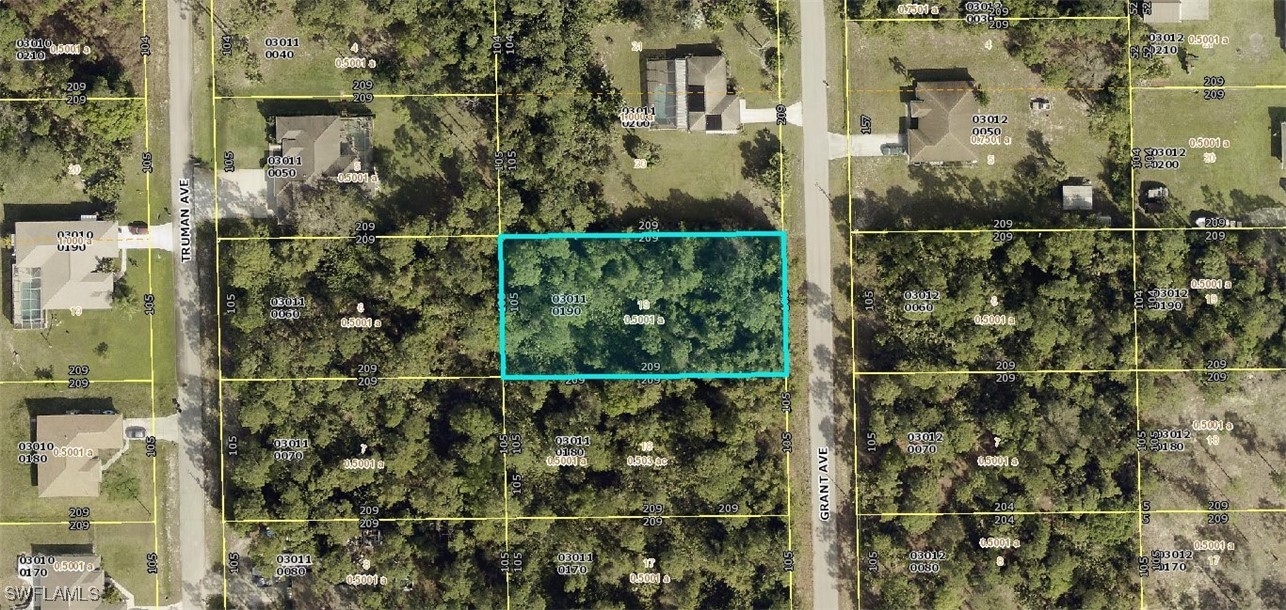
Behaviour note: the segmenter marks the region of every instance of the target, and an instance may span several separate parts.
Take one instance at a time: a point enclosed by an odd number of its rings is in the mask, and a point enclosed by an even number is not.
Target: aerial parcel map
[[[0,220],[0,609],[23,610],[1286,610],[1286,0],[0,0]]]

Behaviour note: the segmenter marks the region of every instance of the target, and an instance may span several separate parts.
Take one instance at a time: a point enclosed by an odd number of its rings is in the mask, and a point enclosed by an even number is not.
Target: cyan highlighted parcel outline
[[[511,380],[743,378],[781,378],[789,374],[789,318],[786,233],[779,231],[743,231],[735,232],[676,232],[501,234],[498,239],[501,378]]]

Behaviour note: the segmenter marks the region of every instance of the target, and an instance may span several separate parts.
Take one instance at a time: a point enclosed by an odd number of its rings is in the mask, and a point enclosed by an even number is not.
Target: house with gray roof
[[[970,141],[973,126],[972,121],[980,106],[975,94],[974,81],[955,80],[954,81],[916,82],[914,89],[914,96],[908,103],[908,121],[907,139],[909,163],[914,164],[974,164],[977,160],[977,155]]]
[[[16,329],[46,328],[48,321],[48,311],[61,309],[102,310],[111,308],[117,265],[121,250],[117,223],[88,217],[77,221],[39,222],[17,222],[13,238],[14,257],[11,279],[13,290],[13,321]]]
[[[309,116],[279,116],[274,118],[274,138],[268,151],[268,166],[266,170],[271,193],[277,194],[294,185],[314,185],[327,180],[335,180],[343,174],[373,173],[371,135],[373,118],[368,116],[313,115]]]
[[[647,90],[644,95],[644,103],[655,109],[655,128],[722,134],[737,133],[741,126],[740,104],[737,94],[730,90],[727,60],[723,55],[715,54],[653,59],[646,61],[646,74]]]

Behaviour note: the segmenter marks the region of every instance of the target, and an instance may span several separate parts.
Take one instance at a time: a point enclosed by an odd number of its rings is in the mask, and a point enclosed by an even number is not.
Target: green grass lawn
[[[31,554],[33,545],[39,547],[52,547],[67,545],[67,550],[77,552],[91,548],[101,557],[103,569],[109,577],[118,582],[136,596],[137,604],[149,606],[154,604],[156,576],[147,573],[146,554],[152,552],[153,528],[152,524],[126,525],[99,525],[86,532],[70,532],[66,526],[31,526],[7,527],[0,539],[0,555],[11,558],[20,553]],[[0,577],[0,585],[20,586],[11,563]]]
[[[301,31],[292,11],[282,10],[273,19],[254,21],[252,30],[235,33],[248,39],[248,51],[256,56],[261,79],[250,79],[242,64],[234,57],[216,56],[216,81],[221,95],[288,95],[349,96],[352,91],[352,79],[370,79],[372,73],[366,69],[338,69],[335,64],[336,58],[363,55],[350,52],[347,32],[319,41]],[[300,45],[293,47],[273,47],[273,50],[293,50],[294,56],[288,59],[265,59],[265,39],[269,37],[297,38]],[[236,10],[235,1],[219,5],[218,10],[222,15]],[[243,46],[233,52],[239,55],[248,52]]]
[[[1206,77],[1223,76],[1227,85],[1286,85],[1286,53],[1275,30],[1274,0],[1234,0],[1225,2],[1214,1],[1209,4],[1210,18],[1206,21],[1189,21],[1179,24],[1163,24],[1145,25],[1135,21],[1135,30],[1146,28],[1161,34],[1181,34],[1184,42],[1174,43],[1169,42],[1157,43],[1164,46],[1177,45],[1190,57],[1194,56],[1191,73],[1184,73],[1179,55],[1166,55],[1163,62],[1170,68],[1170,77],[1146,80],[1136,75],[1136,85],[1202,85]]]
[[[87,200],[81,179],[68,174],[68,167],[61,153],[46,141],[37,141],[23,156],[13,155],[0,155],[0,171],[4,176],[2,196],[5,203],[56,203]]]
[[[54,414],[68,411],[112,408],[126,417],[145,417],[151,414],[150,392],[147,384],[100,384],[84,390],[70,390],[54,384],[6,385],[4,398],[0,399],[0,412],[10,424],[0,431],[0,446],[5,454],[0,461],[0,475],[6,494],[6,501],[0,511],[0,521],[61,521],[67,519],[69,506],[90,507],[92,520],[113,521],[151,520],[152,516],[152,458],[148,458],[141,443],[132,445],[121,458],[104,472],[104,481],[124,477],[136,480],[137,495],[113,497],[104,489],[97,498],[90,497],[40,498],[33,482],[33,466],[18,463],[17,443],[34,439],[30,421],[32,410]]]
[[[674,131],[636,130],[637,136],[660,147],[660,160],[645,169],[634,169],[633,160],[621,145],[616,148],[617,164],[604,177],[606,198],[620,209],[641,208],[661,219],[666,227],[677,228],[681,222],[694,222],[708,227],[710,223],[733,223],[727,229],[772,229],[778,227],[777,190],[762,187],[743,174],[747,165],[743,159],[744,154],[755,157],[765,149],[762,143],[775,140],[775,126],[758,127],[748,126],[738,135],[712,135]]]
[[[157,296],[155,315],[151,316],[151,324],[153,356],[152,360],[157,396],[158,416],[168,415],[171,411],[170,406],[170,398],[175,395],[177,380],[175,355],[176,345],[175,306],[172,295],[174,294],[173,255],[168,252],[157,250],[152,253],[151,292]]]
[[[779,102],[775,79],[764,69],[763,50],[777,46],[776,32],[764,26],[756,17],[748,16],[740,22],[741,31],[732,26],[719,29],[681,30],[677,26],[670,31],[661,33],[648,33],[632,23],[609,23],[595,28],[592,33],[596,48],[603,57],[614,84],[621,90],[626,104],[642,104],[644,95],[640,54],[632,49],[632,42],[639,41],[646,52],[672,49],[677,45],[712,44],[719,47],[728,60],[729,76],[735,83],[750,108],[773,107]],[[798,98],[798,68],[796,63],[783,64],[785,89],[783,98],[787,104]],[[790,47],[783,46],[782,55],[794,62]]]
[[[18,380],[66,378],[69,365],[89,365],[91,380],[150,379],[149,338],[149,317],[144,315],[142,301],[148,285],[147,256],[145,251],[128,251],[128,270],[122,280],[134,294],[129,303],[118,299],[113,310],[86,310],[78,317],[68,310],[49,311],[49,327],[42,330],[15,330],[7,319],[0,326],[0,343],[5,349],[4,359],[13,365],[4,367],[3,378]],[[153,287],[160,295],[171,282],[154,277]]]
[[[238,169],[263,167],[263,160],[267,152],[268,144],[267,120],[256,106],[260,103],[255,100],[219,100],[216,105],[218,122],[216,131],[218,156],[217,168],[222,168],[222,154],[227,151],[234,152],[235,164]]]
[[[1218,215],[1252,224],[1282,226],[1286,220],[1286,193],[1278,183],[1285,176],[1280,159],[1280,123],[1286,120],[1286,102],[1274,91],[1228,90],[1224,100],[1207,101],[1187,90],[1135,91],[1135,142],[1137,147],[1184,147],[1188,155],[1180,160],[1180,169],[1141,169],[1136,171],[1136,182],[1154,181],[1166,184],[1171,194],[1169,210],[1156,216],[1156,222],[1164,226],[1192,226],[1196,216]],[[1218,139],[1218,148],[1209,145]]]
[[[210,50],[209,45],[194,45],[192,61],[192,134],[193,155],[210,166],[214,166],[215,156],[213,145],[213,120],[214,108],[212,104]],[[208,22],[200,21],[196,26],[198,40],[205,39],[208,34],[203,31],[208,27]]]
[[[148,220],[147,177],[141,170],[140,159],[145,148],[143,131],[141,128],[130,141],[129,149],[122,152],[122,170],[124,182],[117,204],[117,220],[124,225],[131,222]],[[160,162],[169,160],[153,149],[153,183],[157,181],[158,173],[166,171]],[[153,145],[159,140],[168,140],[163,134],[154,134]],[[143,102],[127,102],[137,104],[141,107]],[[153,193],[154,197],[161,193]]]
[[[166,526],[177,527],[177,496],[167,483],[173,475],[173,469],[177,450],[173,442],[157,442],[158,456],[154,461],[156,466],[155,478],[157,485],[158,517],[162,526],[157,528],[158,548],[163,549],[159,551],[160,589],[156,605],[168,605],[177,602],[181,587],[181,573],[178,563],[178,554],[175,549],[170,549]],[[156,591],[149,590],[139,594],[144,600],[149,600],[156,596]]]
[[[1103,157],[1111,154],[1102,138],[1091,129],[1087,105],[1063,90],[1050,89],[1020,61],[1004,51],[1007,35],[951,23],[938,28],[919,23],[898,25],[893,33],[888,23],[877,32],[868,25],[850,25],[850,109],[853,133],[858,133],[860,118],[869,116],[873,134],[890,134],[904,131],[907,94],[901,91],[913,83],[918,71],[964,68],[985,95],[978,113],[1005,115],[1007,122],[1002,125],[999,143],[980,141],[971,147],[979,155],[976,166],[910,167],[905,157],[866,157],[853,159],[853,184],[858,225],[873,228],[927,228],[943,226],[990,226],[992,219],[1010,219],[1020,226],[1060,226],[1084,222],[1077,217],[1062,214],[1056,189],[1014,202],[1004,202],[998,194],[1018,191],[1030,159],[1048,159],[1062,164],[1061,178],[1087,177],[1096,188],[1095,213],[1127,217],[1129,204],[1112,202],[1103,190]],[[1039,113],[1029,108],[1032,97],[1047,98],[1053,108]],[[905,42],[917,40],[915,53],[906,52]]]

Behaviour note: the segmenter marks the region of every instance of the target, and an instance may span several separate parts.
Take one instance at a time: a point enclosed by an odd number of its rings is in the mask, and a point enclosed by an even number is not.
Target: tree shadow
[[[743,163],[742,174],[743,178],[752,179],[760,175],[770,167],[773,159],[783,149],[780,140],[768,128],[757,130],[751,140],[740,142],[739,147]]]
[[[777,230],[765,207],[740,194],[714,199],[697,199],[677,189],[671,189],[668,198],[645,197],[640,205],[630,207],[611,217],[595,222],[592,226],[594,231],[633,231],[641,220],[656,219],[665,230],[678,231]]]

